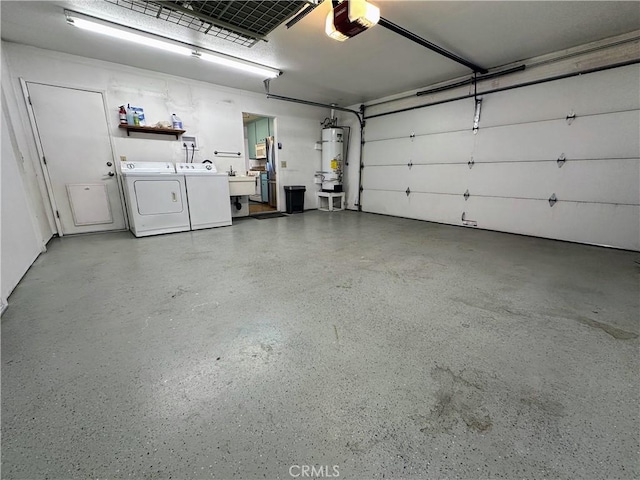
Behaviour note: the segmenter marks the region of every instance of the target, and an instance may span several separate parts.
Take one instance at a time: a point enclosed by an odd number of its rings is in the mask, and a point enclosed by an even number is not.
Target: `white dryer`
[[[185,176],[191,226],[192,230],[232,225],[229,189],[229,176],[225,173],[219,174],[212,163],[176,163],[176,172]]]
[[[174,164],[167,162],[122,162],[120,172],[123,178],[123,185],[129,218],[130,228],[134,235],[138,237],[175,232],[188,231],[190,228],[189,215],[184,176],[176,174]]]

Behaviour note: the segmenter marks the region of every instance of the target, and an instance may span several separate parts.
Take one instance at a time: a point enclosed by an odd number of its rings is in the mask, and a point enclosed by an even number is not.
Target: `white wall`
[[[1,128],[1,183],[0,208],[1,212],[0,233],[0,255],[1,259],[0,298],[2,305],[6,306],[8,296],[42,250],[42,240],[23,180],[25,171],[22,157],[12,136],[6,112],[6,106],[3,101]]]
[[[37,152],[28,118],[20,115],[20,109],[25,107],[24,98],[16,93],[11,77],[4,47],[1,51],[2,63],[2,82],[1,86],[2,94],[2,103],[7,115],[4,119],[7,123],[9,131],[19,158],[23,160],[20,165],[24,172],[22,177],[32,210],[43,245],[51,238],[55,230],[55,223],[52,211],[47,199],[45,181],[37,159]]]
[[[220,171],[227,171],[231,165],[234,170],[242,172],[246,170],[242,112],[247,111],[257,114],[276,117],[277,141],[282,143],[283,149],[276,151],[277,162],[286,161],[287,168],[278,170],[279,196],[279,210],[285,210],[284,185],[306,185],[305,208],[315,208],[314,172],[320,169],[320,152],[314,149],[315,142],[321,139],[320,121],[326,117],[328,112],[317,108],[266,99],[266,95],[262,95],[116,64],[44,50],[17,44],[2,42],[3,56],[6,55],[11,87],[18,110],[10,112],[14,123],[28,127],[27,114],[19,83],[20,76],[26,81],[104,91],[110,109],[109,116],[116,157],[124,156],[133,161],[184,161],[184,150],[175,137],[134,134],[129,137],[118,126],[118,105],[127,104],[144,107],[147,125],[169,119],[173,112],[181,118],[188,135],[196,135],[200,150],[195,153],[194,162],[211,159]],[[215,156],[214,151],[241,152],[241,156]],[[33,165],[39,165],[34,146],[28,148]]]

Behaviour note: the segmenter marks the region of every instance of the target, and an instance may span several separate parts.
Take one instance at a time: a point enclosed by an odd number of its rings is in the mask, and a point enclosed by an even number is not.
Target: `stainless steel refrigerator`
[[[277,193],[276,178],[277,174],[276,171],[274,145],[275,147],[274,137],[266,137],[267,161],[267,166],[266,164],[267,172],[268,194],[268,202],[271,207],[277,208]]]

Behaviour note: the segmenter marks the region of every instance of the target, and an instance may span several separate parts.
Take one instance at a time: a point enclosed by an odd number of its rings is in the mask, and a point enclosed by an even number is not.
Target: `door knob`
[[[112,177],[116,174],[115,173],[110,171],[109,173],[108,171],[108,176]]]
[[[106,165],[110,167],[114,164],[113,163],[109,161],[105,163],[107,164]]]

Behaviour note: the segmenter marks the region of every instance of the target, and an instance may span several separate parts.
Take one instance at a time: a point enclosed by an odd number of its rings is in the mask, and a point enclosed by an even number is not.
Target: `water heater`
[[[321,172],[322,178],[322,190],[330,192],[342,192],[343,168],[344,144],[343,140],[344,132],[342,128],[324,128],[322,131],[322,161]]]

